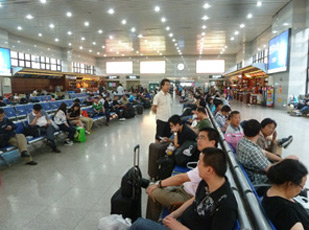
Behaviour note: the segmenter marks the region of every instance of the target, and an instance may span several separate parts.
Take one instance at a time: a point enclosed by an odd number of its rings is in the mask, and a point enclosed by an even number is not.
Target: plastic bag
[[[131,221],[132,220],[128,218],[124,219],[121,215],[116,214],[112,214],[112,215],[107,216],[100,219],[99,228],[99,230],[128,230],[132,224]]]

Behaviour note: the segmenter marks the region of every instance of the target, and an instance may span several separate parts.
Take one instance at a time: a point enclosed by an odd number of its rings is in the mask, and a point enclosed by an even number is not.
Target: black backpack
[[[174,156],[175,164],[182,167],[186,167],[187,163],[190,162],[197,162],[199,159],[199,152],[197,147],[197,143],[192,141],[186,141],[182,146],[174,151]]]
[[[128,105],[124,107],[122,116],[127,119],[135,117],[135,111],[132,105],[128,104]]]

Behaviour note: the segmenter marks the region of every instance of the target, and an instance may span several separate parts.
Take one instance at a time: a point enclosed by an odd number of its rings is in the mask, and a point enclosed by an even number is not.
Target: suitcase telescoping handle
[[[136,145],[134,148],[134,166],[139,166],[139,161],[140,149],[140,145]]]

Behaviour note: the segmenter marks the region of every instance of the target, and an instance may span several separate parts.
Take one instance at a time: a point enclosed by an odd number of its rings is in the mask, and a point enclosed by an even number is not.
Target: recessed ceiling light
[[[103,33],[103,30],[99,29],[101,30],[98,30],[98,33],[101,34]]]
[[[119,53],[119,51],[116,51],[117,56]]]
[[[68,35],[72,35],[72,32],[70,31],[67,32]]]
[[[121,22],[124,26],[127,22],[124,18]]]
[[[166,18],[164,17],[162,17],[161,20],[161,22],[164,22],[162,23],[166,22]]]
[[[59,42],[59,39],[57,38],[55,38],[55,42]]]
[[[105,54],[102,56],[107,57],[107,55]]]
[[[47,49],[50,50],[50,48]]]
[[[22,30],[22,28],[23,27],[19,26],[18,25],[17,30]]]
[[[140,51],[136,51],[137,55],[139,52]]]
[[[100,52],[97,52],[97,55],[100,55]]]
[[[53,25],[52,23],[48,26],[53,29],[55,27],[54,24]]]
[[[171,33],[170,32],[169,37],[173,37],[173,33]]]
[[[131,30],[131,32],[135,32],[136,31],[135,27],[132,27]]]
[[[124,56],[124,54],[121,54],[121,56]]]
[[[176,43],[173,45],[178,46],[178,44]]]
[[[203,8],[207,9],[211,7],[211,5],[207,3],[205,3],[203,7]]]
[[[72,44],[70,43],[68,43],[68,46],[72,46]]]
[[[234,34],[234,35],[238,35],[239,33],[239,31],[235,31]]]
[[[169,31],[170,29],[171,28],[167,26],[166,29],[166,31]]]
[[[44,4],[46,3],[46,0],[40,0],[41,3]]]
[[[226,44],[225,48],[229,48],[228,47]]]
[[[78,48],[81,50],[84,48],[81,46]]]
[[[144,35],[140,34],[139,33],[138,38],[142,38],[143,36]]]
[[[175,38],[171,41],[175,42],[177,40]]]
[[[42,33],[38,33],[38,36],[41,37],[42,37]]]
[[[287,26],[289,25],[289,23],[285,23],[282,25]]]
[[[108,12],[111,16],[112,15],[115,13],[114,8],[113,10],[112,8],[108,10]]]
[[[202,29],[206,29],[206,25],[204,25],[203,24]]]
[[[262,6],[262,1],[257,1],[257,6],[260,7]]]
[[[266,48],[266,45],[265,45],[262,47]]]
[[[202,32],[201,35],[204,36],[205,36],[205,32]]]
[[[20,40],[19,40],[16,42],[20,43]]]
[[[31,14],[29,14],[25,17],[30,20],[34,18],[33,17]]]
[[[115,38],[111,35],[109,37],[109,39],[113,40],[111,39]]]
[[[210,18],[206,15],[202,17],[202,20],[206,21],[207,20]]]
[[[103,44],[102,49],[105,49],[105,46]]]
[[[160,11],[160,7],[159,6],[155,6],[154,10],[156,11],[154,12],[159,12]]]
[[[96,42],[92,42],[93,45],[96,45]]]
[[[251,19],[253,16],[250,12],[247,16],[248,19]]]
[[[81,37],[82,42],[83,41],[86,40],[85,37]]]
[[[278,32],[276,31],[271,32],[274,34]]]
[[[231,37],[230,40],[232,41],[236,38],[233,37]]]
[[[89,52],[91,53],[92,51],[90,48]]]
[[[37,47],[37,45],[34,45],[34,47]]]
[[[89,22],[87,20],[85,23],[84,21],[84,24],[87,28],[89,26]]]
[[[245,24],[240,24],[240,28],[244,28],[245,26]]]
[[[67,12],[66,15],[68,17],[72,17],[72,13],[71,12]]]

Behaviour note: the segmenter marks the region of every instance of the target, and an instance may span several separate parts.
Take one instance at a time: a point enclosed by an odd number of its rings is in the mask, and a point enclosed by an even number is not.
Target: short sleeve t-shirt
[[[168,120],[171,116],[171,109],[172,99],[170,94],[168,93],[165,94],[162,90],[160,91],[155,96],[152,104],[157,106],[156,119],[159,120],[166,122],[168,121]]]
[[[199,172],[198,167],[196,167],[188,172],[187,173],[188,178],[189,176],[190,181],[184,183],[184,190],[189,194],[193,196],[195,195],[197,188],[201,180],[200,175],[199,177]]]
[[[187,227],[192,230],[230,230],[234,227],[237,217],[237,203],[235,198],[230,187],[229,183],[226,178],[226,182],[219,188],[215,191],[210,193],[208,187],[208,186],[204,180],[200,182],[195,195],[195,199],[192,205],[187,208],[184,212],[180,219],[180,222]]]
[[[178,132],[178,144],[181,145],[186,141],[195,141],[197,137],[196,133],[190,128],[185,124],[183,126],[182,132]]]
[[[309,230],[309,217],[307,212],[306,211],[302,206],[302,205],[297,202],[295,202],[295,203],[280,197],[270,197],[264,196],[262,203],[267,215],[277,229],[284,230],[290,230],[296,223],[301,222],[305,230]]]
[[[200,121],[199,121],[196,127],[197,127],[199,131],[202,129],[207,128],[211,128],[212,126],[212,125],[209,119],[204,119]]]

